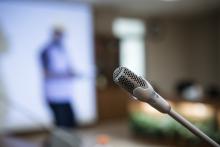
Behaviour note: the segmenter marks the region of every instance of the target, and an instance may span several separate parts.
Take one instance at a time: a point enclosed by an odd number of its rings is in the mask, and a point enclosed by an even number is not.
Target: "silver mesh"
[[[134,89],[138,87],[148,88],[147,87],[147,85],[145,81],[140,77],[139,77],[131,71],[128,69],[124,67],[120,67],[116,69],[113,74],[113,78],[114,82],[131,93],[132,94]]]
[[[116,78],[120,73],[123,68],[124,67],[120,67],[116,69],[115,70],[113,73],[113,80],[116,79]]]

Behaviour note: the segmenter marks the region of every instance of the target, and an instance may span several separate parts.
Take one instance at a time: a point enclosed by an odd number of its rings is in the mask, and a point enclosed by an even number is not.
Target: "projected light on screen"
[[[14,2],[0,2],[0,34],[4,34],[7,41],[3,41],[0,37],[0,42],[7,42],[6,48],[0,49],[5,51],[0,53],[0,68],[1,72],[0,77],[3,82],[1,84],[4,88],[6,106],[5,108],[7,113],[5,116],[0,116],[3,129],[23,129],[36,127],[40,127],[39,123],[50,126],[52,122],[52,114],[47,105],[47,100],[45,97],[44,76],[40,58],[40,54],[50,40],[52,31],[55,26],[60,26],[64,31],[63,44],[69,65],[77,76],[72,79],[71,96],[68,100],[70,101],[77,121],[80,125],[93,123],[96,119],[95,84],[95,72],[93,55],[92,20],[91,8],[87,5],[83,4],[70,4],[66,5],[61,3]],[[29,115],[36,118],[39,122],[32,120],[25,114],[14,108],[15,105],[28,111]]]

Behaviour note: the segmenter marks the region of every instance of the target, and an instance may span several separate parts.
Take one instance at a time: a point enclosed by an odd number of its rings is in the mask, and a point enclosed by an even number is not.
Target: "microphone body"
[[[187,120],[179,114],[173,110],[168,102],[158,94],[154,91],[153,87],[144,79],[142,77],[138,76],[128,69],[124,67],[118,67],[113,73],[113,81],[118,85],[127,91],[140,101],[145,102],[149,104],[156,109],[161,112],[169,115],[185,127],[194,134],[202,139],[214,147],[220,147],[215,141],[210,138],[204,133]]]
[[[169,113],[171,109],[171,108],[170,104],[166,101],[158,94],[152,89],[144,89],[139,87],[137,88],[133,91],[133,95],[138,98],[138,100],[145,102],[146,102],[159,111],[163,113]]]
[[[146,102],[158,110],[163,113],[169,113],[171,109],[171,107],[169,103],[163,99],[160,95],[156,93],[151,85],[145,80],[142,77],[138,76],[128,69],[124,67],[120,67],[116,69],[113,74],[113,79],[115,83],[126,90],[140,101]]]

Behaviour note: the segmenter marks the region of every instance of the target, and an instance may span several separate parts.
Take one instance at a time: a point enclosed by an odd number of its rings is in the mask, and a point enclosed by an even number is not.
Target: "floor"
[[[103,134],[104,135],[109,137],[109,143],[111,146],[112,147],[149,147],[167,147],[169,146],[155,145],[148,143],[150,142],[146,143],[148,141],[143,141],[135,139],[133,135],[131,133],[128,126],[128,123],[121,121],[117,121],[119,122],[111,122],[105,123],[93,128],[87,129],[78,130],[78,135],[79,133],[81,137],[82,136],[83,143],[83,147],[91,147],[91,143],[92,145],[96,144],[97,138],[98,137]]]
[[[159,145],[155,145],[159,140],[153,142],[146,139],[142,140],[137,139],[130,133],[127,121],[115,121],[113,122],[107,122],[93,127],[76,129],[74,130],[70,130],[56,129],[49,135],[46,133],[40,133],[32,135],[16,136],[1,136],[0,141],[1,145],[0,146],[3,147],[59,147],[170,147],[172,146]],[[104,144],[106,145],[101,145],[101,143]]]

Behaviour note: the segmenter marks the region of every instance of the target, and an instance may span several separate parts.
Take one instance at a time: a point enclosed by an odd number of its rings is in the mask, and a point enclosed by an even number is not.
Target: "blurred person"
[[[55,121],[55,124],[59,127],[69,128],[76,127],[76,121],[74,113],[71,105],[72,93],[72,82],[75,75],[74,74],[72,69],[71,69],[69,60],[63,44],[64,34],[64,33],[63,29],[59,27],[55,27],[53,30],[50,42],[49,42],[43,50],[40,55],[41,64],[42,64],[44,76],[44,89],[45,95],[47,102],[53,113]]]

